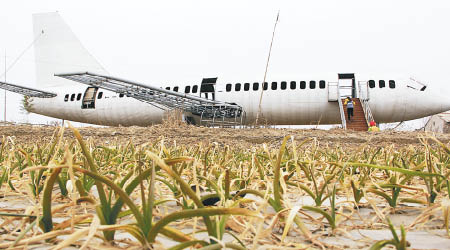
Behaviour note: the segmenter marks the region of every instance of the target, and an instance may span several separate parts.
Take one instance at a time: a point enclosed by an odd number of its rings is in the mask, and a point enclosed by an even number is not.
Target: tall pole
[[[6,88],[4,91],[4,122],[6,122]],[[6,67],[7,63],[6,54],[6,48],[5,50],[5,55],[4,59],[5,63],[5,67],[4,80],[6,84],[6,73],[7,65]]]
[[[264,79],[261,85],[261,91],[259,101],[258,111],[256,117],[255,125],[258,125],[260,114],[261,116],[261,108],[263,93],[264,89],[264,85],[266,81],[266,77],[268,69],[270,58],[273,42],[276,28],[279,18],[279,10],[277,16],[277,17],[275,22],[273,32],[269,50],[268,58],[267,59],[265,71],[264,75]]]

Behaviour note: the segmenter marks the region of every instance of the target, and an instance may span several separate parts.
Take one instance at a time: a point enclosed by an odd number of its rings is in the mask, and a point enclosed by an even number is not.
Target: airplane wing
[[[131,97],[136,99],[153,105],[158,104],[170,109],[180,109],[184,111],[190,112],[195,115],[211,117],[220,117],[231,118],[240,117],[242,114],[242,109],[239,105],[223,102],[211,100],[195,96],[151,86],[115,77],[102,75],[89,72],[76,72],[74,73],[54,74],[56,76],[71,80],[92,86],[108,90]]]
[[[0,88],[13,92],[27,96],[33,97],[44,98],[50,98],[55,97],[58,95],[57,94],[50,92],[40,90],[28,87],[26,87],[14,84],[4,82],[0,81]]]

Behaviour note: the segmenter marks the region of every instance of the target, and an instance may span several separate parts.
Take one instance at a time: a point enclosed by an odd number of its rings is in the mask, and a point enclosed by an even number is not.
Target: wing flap
[[[42,98],[50,98],[55,97],[58,95],[57,94],[50,92],[45,91],[32,88],[18,85],[10,83],[0,81],[0,88],[3,89],[16,93],[21,94],[26,96]]]

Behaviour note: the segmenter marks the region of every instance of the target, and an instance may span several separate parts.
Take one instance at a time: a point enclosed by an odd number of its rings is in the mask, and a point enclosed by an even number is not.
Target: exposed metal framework
[[[231,119],[242,122],[243,110],[241,106],[234,104],[212,100],[151,86],[115,77],[102,75],[89,72],[76,72],[74,73],[54,74],[56,76],[71,80],[92,86],[108,90],[131,97],[146,103],[165,109],[179,109],[193,114],[202,118],[227,119]]]
[[[57,94],[36,89],[13,84],[0,81],[0,88],[13,92],[27,96],[33,97],[44,98],[50,98],[55,97],[58,95]]]

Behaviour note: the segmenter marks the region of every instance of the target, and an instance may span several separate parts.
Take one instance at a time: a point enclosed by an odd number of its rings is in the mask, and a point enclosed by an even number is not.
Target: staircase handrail
[[[338,93],[338,101],[340,112],[340,114],[342,127],[345,131],[347,129],[346,124],[346,120],[345,116],[344,109],[340,93],[340,89],[339,85],[337,89]]]
[[[367,99],[360,99],[362,106],[361,104],[366,120],[366,121],[369,126],[370,121],[372,121],[374,120],[373,115],[372,113]]]

